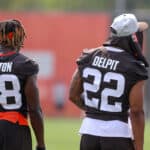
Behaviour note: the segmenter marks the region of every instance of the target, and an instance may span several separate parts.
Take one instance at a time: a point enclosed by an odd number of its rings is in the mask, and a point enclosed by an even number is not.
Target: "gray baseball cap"
[[[136,32],[138,31],[140,24],[137,19],[135,15],[133,14],[122,14],[118,16],[114,18],[114,19],[110,27],[116,32],[112,35],[119,37],[122,37],[131,35]]]

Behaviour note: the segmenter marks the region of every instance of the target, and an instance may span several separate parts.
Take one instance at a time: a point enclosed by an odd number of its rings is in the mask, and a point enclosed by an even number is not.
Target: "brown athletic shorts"
[[[101,137],[89,135],[84,134],[86,135],[82,135],[80,143],[80,150],[134,150],[134,148],[132,140],[128,138],[119,138],[105,137]]]

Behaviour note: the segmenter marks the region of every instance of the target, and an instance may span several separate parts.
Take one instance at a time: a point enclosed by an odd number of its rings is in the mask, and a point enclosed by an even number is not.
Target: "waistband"
[[[28,123],[27,118],[24,117],[21,113],[13,111],[9,111],[11,112],[0,112],[0,120],[5,120],[9,121],[13,123],[18,123],[19,125],[28,126]]]

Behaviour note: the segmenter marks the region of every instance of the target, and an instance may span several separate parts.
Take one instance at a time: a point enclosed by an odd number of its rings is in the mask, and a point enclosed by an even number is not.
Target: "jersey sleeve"
[[[89,62],[90,58],[89,59],[90,54],[83,51],[81,55],[80,54],[79,58],[77,58],[76,62],[78,66],[84,65],[85,64]]]
[[[127,94],[129,91],[129,94],[133,86],[137,84],[137,83],[141,81],[149,79],[148,78],[148,72],[145,67],[144,64],[143,64],[139,61],[137,62],[133,65],[131,66],[133,67],[129,66],[130,70],[126,70],[128,71],[126,72],[128,75],[126,83],[127,87],[130,87],[126,90],[128,91]]]
[[[30,76],[38,73],[39,71],[39,65],[34,61],[30,59],[27,59],[24,64],[24,68],[25,74],[26,76]]]
[[[22,77],[25,77],[33,75],[38,73],[39,71],[39,65],[36,63],[37,62],[21,54],[18,54],[13,61],[14,62],[13,71],[14,73]]]
[[[96,48],[88,49],[84,49],[82,52],[82,53],[79,58],[77,58],[76,62],[78,66],[80,66],[88,64],[91,60],[92,56],[98,53],[99,52],[101,52],[99,51],[103,48],[102,47],[98,47]]]
[[[133,72],[135,79],[136,82],[142,80],[147,80],[148,78],[148,72],[145,66],[142,62],[138,61],[135,63],[134,70],[135,68],[135,72]]]

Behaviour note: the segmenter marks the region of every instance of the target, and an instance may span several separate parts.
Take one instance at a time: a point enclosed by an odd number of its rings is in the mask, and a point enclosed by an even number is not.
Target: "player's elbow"
[[[137,118],[143,116],[144,116],[144,110],[142,109],[131,109],[130,111],[130,115],[133,117]]]
[[[77,99],[79,99],[78,95],[72,94],[74,93],[69,93],[69,100],[74,103]]]

